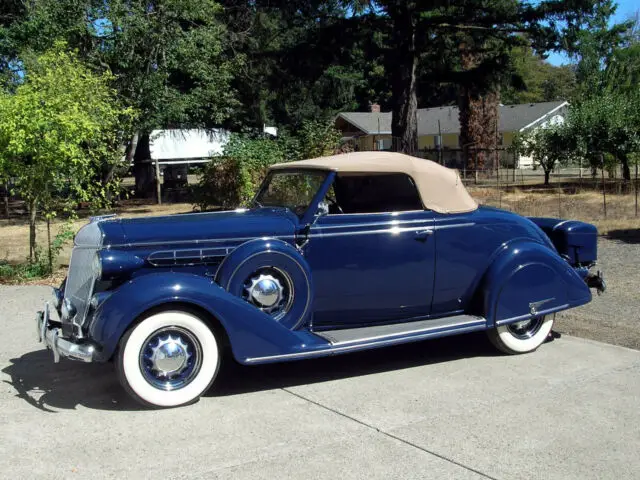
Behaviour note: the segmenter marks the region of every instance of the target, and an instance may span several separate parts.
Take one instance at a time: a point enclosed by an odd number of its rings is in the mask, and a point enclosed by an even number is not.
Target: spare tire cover
[[[307,263],[297,250],[289,244],[281,240],[273,239],[256,239],[242,244],[226,257],[220,266],[216,274],[216,281],[219,285],[230,293],[241,298],[246,298],[247,281],[262,273],[272,273],[283,285],[286,297],[284,313],[274,317],[281,325],[293,330],[307,323],[312,311],[312,304],[313,294],[311,273]]]

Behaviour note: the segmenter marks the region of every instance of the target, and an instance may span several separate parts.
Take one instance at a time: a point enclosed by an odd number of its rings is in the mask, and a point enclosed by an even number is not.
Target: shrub
[[[278,163],[334,154],[337,150],[341,134],[329,124],[314,121],[304,123],[295,136],[284,134],[277,139],[271,137],[244,135],[233,135],[224,150],[224,156],[207,164],[198,183],[193,191],[195,205],[202,210],[213,207],[232,208],[239,206],[247,206],[253,197],[262,181],[269,166]]]

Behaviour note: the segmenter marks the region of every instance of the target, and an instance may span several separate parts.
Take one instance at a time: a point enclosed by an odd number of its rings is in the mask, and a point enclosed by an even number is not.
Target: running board
[[[373,326],[367,327],[314,332],[314,334],[325,339],[333,346],[343,346],[357,343],[384,342],[400,337],[408,337],[417,336],[421,337],[425,334],[436,333],[452,329],[462,329],[487,326],[485,318],[469,315],[458,315],[456,316],[394,324]]]
[[[408,322],[396,324],[318,332],[307,332],[323,339],[326,343],[322,345],[317,345],[305,350],[266,356],[245,358],[242,363],[249,364],[271,363],[272,362],[298,360],[346,353],[423,340],[461,333],[471,332],[486,329],[486,318],[468,315],[456,315],[458,316]],[[300,347],[308,348],[304,344]]]

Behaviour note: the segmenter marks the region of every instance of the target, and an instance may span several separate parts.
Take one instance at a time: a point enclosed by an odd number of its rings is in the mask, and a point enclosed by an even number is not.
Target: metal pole
[[[156,159],[155,164],[156,187],[157,200],[157,204],[161,204],[162,203],[161,196],[161,191],[160,172],[159,161],[160,160]]]
[[[582,189],[582,180],[583,176],[582,175],[582,159],[580,156],[579,161],[579,178],[580,180],[579,182],[580,186],[581,191]]]
[[[638,217],[638,164],[640,160],[639,158],[636,158],[635,169],[635,216]]]
[[[8,219],[10,217],[9,200],[9,185],[8,181],[6,182],[5,183],[5,192],[4,201],[6,218]],[[636,177],[637,175],[637,164],[636,166]]]
[[[442,154],[442,141],[441,126],[439,118],[438,120],[438,140],[439,138],[438,146],[438,150],[439,162],[442,166],[443,163]]]
[[[607,217],[606,198],[605,177],[604,174],[604,156],[601,152],[600,156],[601,162],[602,179],[603,197],[603,203],[604,215],[605,219]]]
[[[562,218],[561,211],[561,195],[562,191],[561,188],[558,188],[558,218]]]

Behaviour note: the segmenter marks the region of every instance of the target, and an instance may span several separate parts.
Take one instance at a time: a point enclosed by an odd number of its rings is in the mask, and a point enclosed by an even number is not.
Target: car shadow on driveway
[[[74,409],[80,405],[93,409],[112,410],[143,410],[143,406],[139,405],[126,394],[118,382],[113,364],[87,364],[63,359],[60,363],[54,364],[51,351],[40,349],[10,360],[10,364],[1,370],[10,379],[3,382],[13,387],[16,396],[34,407],[46,412],[54,412],[58,409]]]
[[[227,396],[282,388],[374,374],[466,358],[498,355],[482,333],[468,334],[318,359],[256,366],[241,366],[228,357],[214,384],[205,397]],[[113,364],[84,364],[67,360],[55,365],[49,351],[41,349],[10,360],[10,364],[1,370],[10,378],[3,381],[15,389],[15,395],[34,407],[46,412],[56,413],[56,409],[74,409],[80,405],[94,410],[147,410],[128,396],[118,382]]]
[[[251,366],[244,366],[234,362],[227,362],[221,370],[213,387],[205,396],[226,396],[323,382],[346,378],[350,378],[403,369],[440,363],[464,358],[501,355],[490,344],[483,333],[468,334],[448,337],[359,352],[307,360]]]

